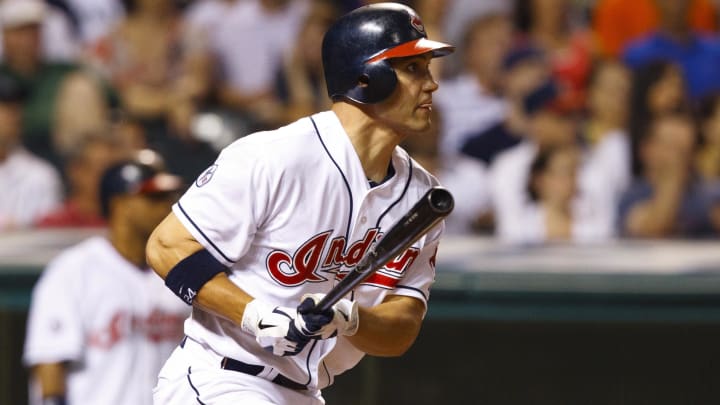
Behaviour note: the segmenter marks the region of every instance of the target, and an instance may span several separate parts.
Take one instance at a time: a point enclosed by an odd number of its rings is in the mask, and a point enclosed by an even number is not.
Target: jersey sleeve
[[[436,255],[440,239],[444,229],[444,222],[434,228],[427,234],[425,244],[417,257],[408,268],[405,275],[395,287],[391,294],[396,295],[410,296],[420,299],[425,305],[427,310],[427,304],[430,292],[430,288],[435,279],[435,267]]]
[[[173,207],[173,212],[198,242],[202,244],[215,258],[227,266],[231,266],[248,250],[250,242],[264,217],[268,199],[268,170],[259,157],[261,153],[258,148],[248,147],[243,143],[237,142],[222,152],[215,163],[203,172],[187,191]]]
[[[42,275],[33,290],[27,325],[27,332],[24,353],[24,363],[29,366],[40,364],[80,360],[83,354],[84,340],[84,330],[81,315],[81,311],[76,290],[75,277],[69,276],[64,268],[51,264]]]

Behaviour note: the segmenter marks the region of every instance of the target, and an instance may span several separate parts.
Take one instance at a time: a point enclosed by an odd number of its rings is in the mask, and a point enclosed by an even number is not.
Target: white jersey
[[[271,132],[256,133],[242,138],[223,150],[214,165],[204,172],[173,208],[175,214],[194,237],[216,258],[230,268],[230,280],[252,296],[269,304],[295,308],[304,293],[327,293],[339,280],[338,274],[355,265],[381,235],[410,209],[437,180],[410,158],[404,150],[396,148],[392,157],[393,176],[376,187],[370,187],[357,154],[334,112],[322,112]],[[299,355],[286,357],[275,356],[260,347],[252,336],[233,323],[194,307],[193,316],[185,324],[186,333],[192,340],[210,348],[217,354],[251,364],[269,366],[296,382],[307,385],[310,390],[323,388],[331,384],[334,376],[354,366],[364,356],[343,337],[310,342]],[[439,225],[348,296],[366,307],[379,305],[388,294],[415,297],[426,304],[434,277],[434,257],[443,226]]]
[[[161,278],[149,269],[144,271],[125,260],[104,237],[94,237],[68,249],[51,262],[34,288],[28,322],[24,361],[29,366],[46,363],[69,362],[66,384],[68,404],[144,405],[152,403],[152,390],[160,368],[182,337],[182,322],[189,314],[189,308],[176,298],[164,285]]]

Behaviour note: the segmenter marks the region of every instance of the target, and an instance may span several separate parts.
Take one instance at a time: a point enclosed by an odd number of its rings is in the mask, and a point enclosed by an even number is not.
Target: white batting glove
[[[335,304],[327,313],[315,314],[310,311],[324,298],[325,294],[316,293],[303,295],[296,320],[297,328],[304,334],[312,338],[319,339],[327,339],[338,335],[351,336],[357,332],[359,325],[358,303],[347,299],[342,299]]]
[[[253,335],[260,346],[278,356],[291,356],[300,353],[311,338],[300,332],[293,321],[298,317],[296,309],[281,307],[274,307],[258,300],[254,300],[246,305],[241,324],[242,330]]]

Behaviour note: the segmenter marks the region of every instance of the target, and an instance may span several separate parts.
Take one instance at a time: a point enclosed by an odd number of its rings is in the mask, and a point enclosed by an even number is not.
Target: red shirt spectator
[[[653,0],[635,0],[631,1],[619,0],[600,0],[594,11],[593,26],[596,36],[598,51],[605,56],[618,57],[628,42],[651,32],[659,27],[659,13]],[[716,8],[711,0],[691,0],[688,16],[688,21],[692,29],[703,32],[711,32],[717,30]]]

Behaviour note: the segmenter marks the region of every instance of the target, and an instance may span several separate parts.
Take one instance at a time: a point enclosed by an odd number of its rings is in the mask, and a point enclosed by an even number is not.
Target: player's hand
[[[318,314],[312,312],[312,309],[321,301],[325,294],[306,294],[302,298],[297,310],[298,316],[295,322],[298,329],[305,335],[311,338],[318,339],[327,339],[338,335],[353,336],[357,331],[359,324],[358,306],[356,302],[345,299],[340,300],[328,311]]]
[[[254,335],[258,344],[266,350],[278,356],[291,356],[300,353],[310,340],[308,336],[300,332],[293,321],[297,318],[297,309],[282,307],[273,307],[256,299],[246,305],[241,326],[242,330]]]

